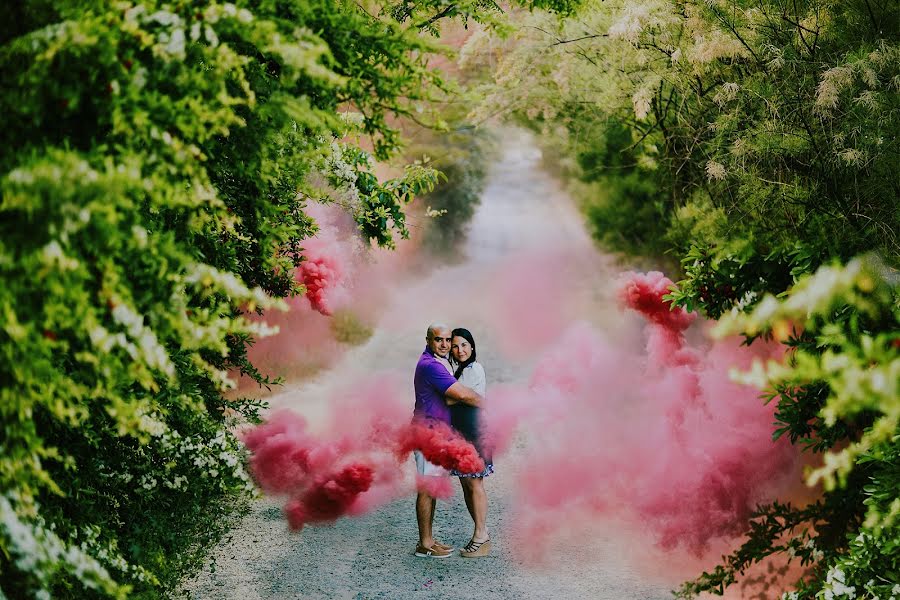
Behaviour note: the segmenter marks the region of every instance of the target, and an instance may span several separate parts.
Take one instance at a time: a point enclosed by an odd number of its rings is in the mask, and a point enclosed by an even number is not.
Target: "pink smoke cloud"
[[[306,287],[306,292],[302,297],[301,302],[306,302],[314,310],[326,316],[331,316],[335,308],[345,303],[349,297],[348,291],[356,265],[350,250],[356,237],[355,226],[345,211],[333,206],[327,206],[315,203],[308,206],[305,212],[316,221],[319,229],[316,234],[303,242],[303,262],[296,268],[295,279]]]
[[[336,301],[340,301],[341,297],[346,295],[345,283],[349,262],[345,257],[344,245],[334,236],[328,234],[326,229],[304,243],[304,260],[296,270],[295,278],[305,286],[306,292],[303,296],[314,310],[326,316],[331,316]]]
[[[359,240],[355,222],[347,211],[337,206],[311,203],[305,211],[321,225],[318,234],[304,241],[304,261],[294,274],[295,280],[307,286],[307,294],[288,299],[288,312],[273,311],[266,314],[262,320],[279,328],[279,334],[258,340],[248,351],[248,358],[265,373],[291,380],[302,379],[335,365],[351,346],[336,338],[332,316],[339,311],[346,311],[367,327],[378,320],[385,305],[385,301],[409,276],[409,270],[416,262],[416,244],[407,240],[399,240],[395,251],[368,248]],[[258,387],[249,377],[241,377],[238,382],[242,393]]]
[[[618,516],[648,530],[663,550],[683,549],[698,557],[717,542],[729,541],[743,532],[753,507],[781,492],[797,473],[797,453],[785,440],[771,441],[774,407],[761,402],[758,390],[733,384],[727,373],[733,367],[748,367],[753,357],[780,356],[781,346],[756,343],[750,348],[740,346],[738,339],[691,346],[684,335],[697,316],[669,306],[662,298],[672,283],[660,273],[628,274],[619,285],[619,301],[646,318],[646,346],[638,352],[609,342],[585,323],[573,327],[539,361],[527,390],[508,387],[492,390],[485,409],[486,431],[502,452],[517,426],[540,435],[541,444],[526,455],[518,482],[521,535],[540,538],[554,533],[538,523],[538,515],[552,513],[590,519]]]
[[[476,473],[484,470],[485,466],[476,449],[445,423],[417,421],[401,432],[398,442],[398,452],[401,456],[407,455],[415,449],[420,450],[425,458],[430,462],[446,469],[454,469],[464,473]]]
[[[363,462],[346,466],[338,472],[317,478],[303,495],[288,502],[284,510],[291,529],[298,530],[308,523],[333,521],[346,513],[358,496],[369,489],[374,479],[373,468]]]
[[[244,433],[244,442],[250,452],[250,472],[265,493],[288,496],[285,512],[290,528],[297,530],[309,523],[331,522],[341,517],[363,514],[412,491],[404,475],[404,469],[411,473],[410,453],[418,448],[429,461],[449,469],[471,472],[483,470],[484,466],[475,448],[446,425],[439,423],[428,426],[417,420],[413,423],[408,381],[397,374],[382,373],[360,379],[337,391],[329,401],[330,418],[321,431],[311,432],[305,419],[287,410],[276,411],[262,424]],[[449,476],[419,478],[415,485],[436,497],[447,498],[453,494]]]
[[[450,477],[436,476],[426,476],[416,475],[416,487],[417,491],[425,492],[432,497],[437,499],[448,500],[453,496],[454,490]]]

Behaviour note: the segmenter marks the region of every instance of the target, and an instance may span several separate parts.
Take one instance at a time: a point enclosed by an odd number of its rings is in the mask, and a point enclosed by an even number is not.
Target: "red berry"
[[[54,341],[57,339],[57,335],[53,332],[49,330],[44,330],[43,333],[43,337],[52,341]]]

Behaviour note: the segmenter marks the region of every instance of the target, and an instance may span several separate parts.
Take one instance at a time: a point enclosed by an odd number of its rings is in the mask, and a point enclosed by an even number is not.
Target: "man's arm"
[[[446,390],[445,395],[447,399],[447,404],[450,405],[460,402],[476,407],[480,406],[483,400],[482,396],[470,388],[456,381]]]

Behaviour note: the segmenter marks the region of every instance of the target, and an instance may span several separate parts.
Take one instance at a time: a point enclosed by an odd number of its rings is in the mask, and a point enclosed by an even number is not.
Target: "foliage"
[[[587,201],[598,235],[618,249],[648,253],[661,250],[655,239],[682,254],[697,240],[728,263],[735,237],[749,248],[736,250],[778,262],[799,242],[813,258],[810,269],[832,256],[846,260],[861,252],[877,248],[893,263],[900,247],[895,233],[900,229],[896,181],[890,174],[898,151],[898,53],[900,10],[895,3],[745,1],[681,2],[658,0],[640,3],[608,2],[587,4],[574,20],[538,14],[521,16],[518,31],[505,42],[492,84],[486,88],[482,117],[499,112],[512,115],[561,140],[573,160],[573,174],[592,183]],[[616,231],[636,208],[641,217],[631,224],[632,232],[616,242]],[[713,226],[702,218],[710,210],[721,211],[722,219]],[[645,189],[632,193],[633,182],[640,182]]]
[[[490,151],[490,141],[482,129],[459,128],[429,141],[428,145],[433,154],[431,163],[444,174],[445,178],[436,185],[434,190],[422,197],[422,201],[432,216],[425,223],[421,239],[429,252],[446,260],[452,260],[459,250],[459,244],[464,238],[469,223],[478,205],[486,174],[487,155]]]
[[[807,472],[807,484],[825,483],[824,498],[802,509],[779,503],[759,507],[751,522],[747,541],[713,571],[683,585],[678,595],[691,598],[701,591],[719,590],[731,583],[752,564],[780,551],[809,569],[793,590],[783,596],[790,599],[847,596],[891,597],[900,578],[900,461],[900,305],[896,278],[876,261],[853,260],[845,267],[822,266],[814,275],[804,277],[781,300],[767,294],[751,312],[733,311],[717,325],[718,336],[739,333],[749,336],[770,335],[783,340],[794,349],[787,362],[756,363],[738,379],[767,391],[767,396],[777,403],[776,417],[780,425],[773,437],[789,434],[792,441],[817,452],[825,452],[823,465]]]
[[[501,54],[477,117],[504,114],[541,132],[550,145],[561,150],[564,174],[579,181],[575,189],[599,241],[611,249],[638,255],[671,254],[681,262],[683,277],[668,299],[712,318],[725,317],[730,331],[744,333],[748,344],[761,336],[778,338],[792,349],[787,363],[758,368],[744,379],[767,390],[766,398],[777,403],[775,437],[785,436],[805,451],[822,454],[824,465],[810,474],[809,482],[826,484],[821,501],[801,508],[782,503],[760,506],[748,526],[746,542],[714,570],[685,585],[679,593],[687,598],[705,591],[720,593],[751,565],[772,554],[798,558],[807,572],[787,598],[900,595],[897,559],[898,453],[897,293],[895,268],[900,262],[900,190],[896,173],[900,142],[900,4],[868,0],[648,0],[637,2],[609,0],[583,4],[572,19],[538,12],[516,16],[517,30],[505,40],[491,39]],[[466,53],[476,55],[486,40],[475,38]],[[868,252],[877,256],[870,264],[853,258]]]
[[[335,339],[339,342],[350,345],[360,345],[368,341],[371,337],[373,333],[373,329],[368,325],[355,313],[348,309],[336,310],[330,321],[330,327]]]
[[[229,427],[259,414],[259,402],[222,397],[233,384],[228,371],[243,372],[265,385],[274,383],[247,361],[247,346],[272,331],[251,314],[281,307],[280,298],[303,292],[292,272],[303,258],[303,242],[317,227],[303,211],[310,201],[338,201],[351,211],[365,239],[387,247],[407,233],[402,206],[435,184],[437,172],[421,164],[410,165],[401,178],[379,182],[364,144],[385,159],[399,148],[399,131],[387,123],[392,115],[409,115],[447,86],[427,61],[437,47],[415,27],[373,14],[357,3],[293,0],[241,2],[44,2],[36,0],[7,5],[0,31],[0,59],[7,84],[0,96],[5,125],[0,134],[0,277],[0,423],[0,590],[10,597],[152,596],[172,585],[197,549],[191,541],[220,529],[223,515],[253,488],[243,468],[245,452]],[[445,17],[438,6],[425,3],[416,9],[433,25]]]

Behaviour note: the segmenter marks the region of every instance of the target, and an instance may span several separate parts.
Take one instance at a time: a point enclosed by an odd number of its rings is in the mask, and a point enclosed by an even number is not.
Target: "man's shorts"
[[[415,449],[414,454],[418,475],[424,476],[443,477],[449,476],[449,472],[445,469],[426,460],[423,454],[419,451]]]

